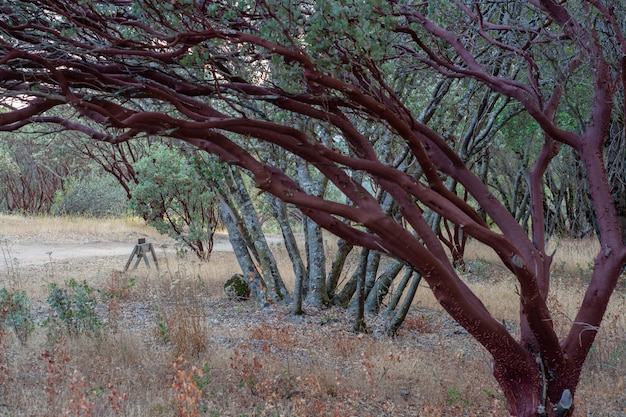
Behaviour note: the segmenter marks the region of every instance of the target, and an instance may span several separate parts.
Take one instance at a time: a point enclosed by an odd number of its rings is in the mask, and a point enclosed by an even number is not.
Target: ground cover
[[[208,264],[178,255],[171,242],[134,219],[27,218],[16,216],[0,216],[0,286],[8,292],[0,293],[0,301],[15,308],[3,311],[4,325],[0,337],[0,415],[7,416],[401,416],[506,416],[504,401],[490,372],[488,355],[465,332],[442,312],[424,287],[419,290],[415,306],[396,339],[384,337],[382,317],[368,317],[369,334],[351,333],[351,312],[336,308],[320,309],[306,308],[306,316],[292,317],[284,305],[260,309],[250,302],[229,300],[224,295],[221,284],[239,268],[222,235]],[[626,373],[626,295],[621,282],[583,375],[577,398],[578,416],[624,416],[626,412],[623,379]],[[591,242],[553,241],[557,252],[554,268],[556,277],[550,301],[557,327],[568,324],[590,272],[591,255],[595,249]],[[517,297],[514,281],[485,248],[473,245],[469,248],[467,280],[484,300],[489,309],[515,333],[517,326]],[[122,270],[138,237],[155,243],[160,264],[159,271],[141,266],[125,275]],[[27,332],[15,331],[28,327],[25,310],[19,309],[19,297],[8,297],[22,293],[30,303],[27,310],[34,326]],[[290,282],[288,256],[276,245],[282,271]]]

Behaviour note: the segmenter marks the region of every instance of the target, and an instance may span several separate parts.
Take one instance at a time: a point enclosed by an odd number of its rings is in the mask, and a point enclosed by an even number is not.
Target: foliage
[[[47,299],[48,304],[53,310],[55,314],[47,320],[45,324],[49,326],[49,336],[54,338],[56,329],[62,329],[72,336],[83,334],[96,337],[100,336],[106,325],[99,317],[96,308],[98,304],[98,300],[95,296],[96,290],[89,285],[86,281],[79,282],[74,279],[70,279],[65,288],[62,287],[55,283],[50,284]]]
[[[51,209],[51,214],[56,215],[72,215],[94,217],[119,216],[124,214],[127,209],[127,199],[122,188],[108,176],[95,172],[88,176],[83,178],[72,178],[66,182],[65,186],[55,194],[54,203]]]
[[[5,211],[32,214],[41,214],[48,213],[53,203],[55,193],[63,187],[64,181],[69,174],[73,164],[71,159],[64,155],[54,138],[42,137],[26,133],[14,134],[0,133],[0,210]],[[51,142],[55,146],[50,146]]]
[[[161,343],[168,344],[171,342],[169,332],[166,321],[157,304],[152,307],[155,311],[155,316],[157,320],[157,329],[158,339]]]
[[[75,135],[52,132],[41,134],[26,129],[18,134],[0,133],[0,210],[30,214],[61,214],[84,215],[100,217],[113,215],[125,212],[127,202],[122,190],[112,180],[117,174],[122,175],[127,167],[123,160],[126,155],[123,150],[112,156],[106,154],[107,148],[95,146],[77,139]],[[102,169],[113,175],[102,175]],[[127,175],[120,180],[130,180]]]
[[[175,373],[174,380],[172,387],[176,393],[174,399],[177,417],[200,417],[202,412],[206,411],[205,397],[207,397],[206,389],[210,382],[209,374],[211,369],[206,362],[201,369],[194,366],[190,366],[187,360],[180,354],[172,366]]]
[[[171,236],[181,245],[190,249],[201,259],[208,259],[212,248],[213,237],[217,224],[216,194],[210,189],[187,159],[183,152],[164,145],[156,145],[151,148],[151,154],[140,159],[134,167],[137,174],[138,184],[131,184],[131,208],[161,233]]]
[[[35,328],[34,320],[31,313],[30,308],[31,303],[25,292],[14,292],[2,287],[0,290],[0,325],[13,329],[18,339],[21,343],[25,343],[28,337]]]
[[[27,125],[45,123],[76,130],[95,140],[117,144],[137,137],[158,135],[196,147],[249,171],[258,188],[298,207],[309,218],[352,244],[397,258],[419,272],[444,310],[487,349],[493,360],[493,374],[502,387],[511,415],[532,416],[540,409],[551,412],[565,393],[573,393],[626,260],[626,248],[620,224],[626,219],[616,208],[609,165],[603,154],[608,130],[616,150],[623,135],[623,92],[626,82],[620,51],[626,50],[622,20],[615,18],[626,11],[617,1],[465,2],[395,2],[352,0],[305,2],[280,1],[150,2],[128,1],[99,4],[38,0],[0,10],[1,90],[6,97],[0,127],[15,131]],[[568,331],[555,331],[549,303],[552,256],[547,247],[546,183],[554,180],[550,168],[564,147],[570,148],[584,169],[579,185],[587,181],[600,243],[589,284]],[[510,332],[460,276],[436,227],[442,219],[452,226],[448,235],[464,233],[490,247],[515,278],[518,289],[520,332]],[[208,254],[193,222],[187,201],[206,190],[191,172],[181,176],[187,160],[170,149],[170,155],[146,160],[138,173],[166,160],[141,186],[152,183],[152,188],[134,206],[149,221],[164,223],[202,258]],[[504,196],[524,190],[522,201],[501,202],[486,182],[494,136],[518,111],[526,114],[539,128],[511,129],[509,135],[535,134],[537,142],[503,140],[529,158],[518,165],[514,183],[501,186]],[[296,175],[265,157],[261,144],[294,154],[344,194],[333,201],[305,185]],[[432,91],[424,106],[416,105],[415,89]],[[365,288],[372,282],[358,276],[358,299],[363,301]],[[550,209],[558,214],[569,201],[554,198]],[[587,95],[569,84],[588,81]],[[585,100],[587,105],[571,106],[570,99]],[[33,8],[38,9],[40,18],[32,23]]]

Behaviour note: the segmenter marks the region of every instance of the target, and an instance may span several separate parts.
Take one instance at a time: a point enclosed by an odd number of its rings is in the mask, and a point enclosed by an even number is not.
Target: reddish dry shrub
[[[437,329],[426,316],[422,315],[416,316],[407,316],[404,321],[402,325],[401,329],[409,332],[428,333],[432,333],[437,331]]]
[[[61,349],[58,343],[50,350],[46,350],[41,356],[45,363],[46,369],[45,387],[44,390],[47,395],[48,416],[55,417],[60,414],[61,406],[59,400],[62,388],[67,377],[67,365],[70,361],[70,357]]]
[[[197,383],[198,378],[203,379],[204,375],[202,370],[194,366],[189,367],[189,364],[182,355],[179,355],[172,366],[174,372],[174,376],[172,386],[175,392],[174,400],[177,417],[200,417],[203,392]]]
[[[78,370],[74,370],[70,384],[70,389],[71,397],[65,408],[63,416],[74,416],[78,417],[83,416],[89,416],[92,414],[94,407],[93,401],[89,398],[91,393],[90,392],[86,378]]]

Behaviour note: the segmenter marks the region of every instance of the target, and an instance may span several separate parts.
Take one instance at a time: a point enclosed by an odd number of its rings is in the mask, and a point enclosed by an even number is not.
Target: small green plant
[[[3,287],[0,291],[0,324],[13,330],[21,343],[24,344],[34,329],[34,321],[30,309],[30,301],[24,292],[12,292]]]
[[[170,338],[168,326],[167,326],[165,318],[155,303],[153,306],[156,312],[157,325],[157,329],[158,337],[163,344],[169,344],[171,340]]]
[[[591,279],[591,278],[594,268],[593,262],[589,261],[590,262],[587,262],[586,266],[581,265],[580,263],[576,263],[577,268],[579,277],[583,282],[588,283]]]
[[[202,393],[202,400],[198,407],[200,411],[204,412],[208,412],[207,400],[211,396],[211,392],[209,392],[209,388],[212,381],[210,377],[211,369],[210,365],[206,361],[203,365],[201,370],[195,372],[193,376],[193,382]]]
[[[131,290],[136,287],[136,277],[129,277],[127,281],[123,280],[123,276],[119,274],[112,274],[110,282],[105,290],[101,292],[102,296],[106,299],[123,299],[127,298]]]
[[[461,400],[462,396],[462,392],[461,391],[458,387],[454,386],[455,387],[452,387],[447,390],[448,402],[451,406],[457,403]]]
[[[181,259],[185,259],[186,258],[188,253],[189,253],[189,249],[186,247],[182,246],[182,244],[181,243],[177,243],[176,248],[175,246],[176,254],[177,258]]]
[[[494,392],[492,390],[487,388],[483,388],[482,391],[487,397],[488,398],[494,398],[495,396]]]
[[[205,397],[207,396],[207,390],[209,385],[211,381],[210,376],[211,368],[208,362],[204,362],[201,371],[203,372],[196,373],[193,378],[193,380],[196,385],[202,392]]]
[[[479,277],[484,277],[487,271],[487,269],[488,265],[486,261],[479,259],[477,259],[469,263],[468,271],[475,275]]]
[[[53,317],[47,319],[44,325],[53,325],[64,329],[71,335],[85,334],[91,336],[100,336],[102,331],[106,325],[99,317],[96,310],[98,301],[94,294],[98,292],[88,285],[86,281],[81,282],[71,279],[68,283],[66,288],[61,287],[55,283],[50,284],[50,292],[47,298],[48,303],[55,313]]]

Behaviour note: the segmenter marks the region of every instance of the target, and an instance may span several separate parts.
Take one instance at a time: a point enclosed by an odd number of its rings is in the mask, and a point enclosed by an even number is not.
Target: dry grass
[[[32,240],[40,239],[48,241],[82,241],[93,237],[112,240],[123,239],[130,235],[161,237],[155,230],[146,226],[142,219],[133,217],[115,218],[93,218],[66,216],[61,217],[41,216],[32,217],[0,214],[0,235],[6,237],[19,237],[23,239]]]
[[[99,315],[108,323],[101,337],[71,336],[60,331],[51,339],[45,327],[38,327],[24,346],[9,332],[0,333],[0,415],[13,416],[250,416],[489,416],[506,416],[502,396],[488,369],[488,356],[441,313],[426,288],[419,290],[417,304],[397,338],[390,340],[377,332],[361,336],[350,332],[351,314],[340,309],[316,310],[309,308],[305,317],[291,318],[285,305],[259,311],[253,304],[223,299],[222,282],[239,269],[232,253],[214,253],[209,264],[159,251],[160,272],[141,267],[128,276],[118,272],[127,258],[80,259],[19,267],[14,278],[6,271],[1,277],[10,288],[18,284],[32,299],[39,323],[49,314],[45,300],[50,282],[65,283],[71,278],[87,281],[92,287],[114,296],[99,301]],[[605,323],[585,369],[577,397],[579,415],[623,416],[626,411],[623,379],[626,373],[626,295],[621,288],[612,300]],[[78,243],[90,239],[117,239],[144,234],[157,241],[162,238],[136,220],[107,220],[105,227],[90,219],[55,219],[37,218],[32,221],[8,216],[0,217],[0,235],[29,239],[33,236],[46,236],[47,240],[77,236]],[[496,317],[515,323],[518,312],[514,281],[484,248],[471,245],[467,280]],[[557,275],[550,301],[558,329],[566,329],[581,298],[585,276],[578,270],[592,258],[593,245],[560,241],[555,268]],[[278,261],[285,276],[291,277],[291,268],[283,252]],[[370,325],[375,331],[381,320],[369,318]]]

